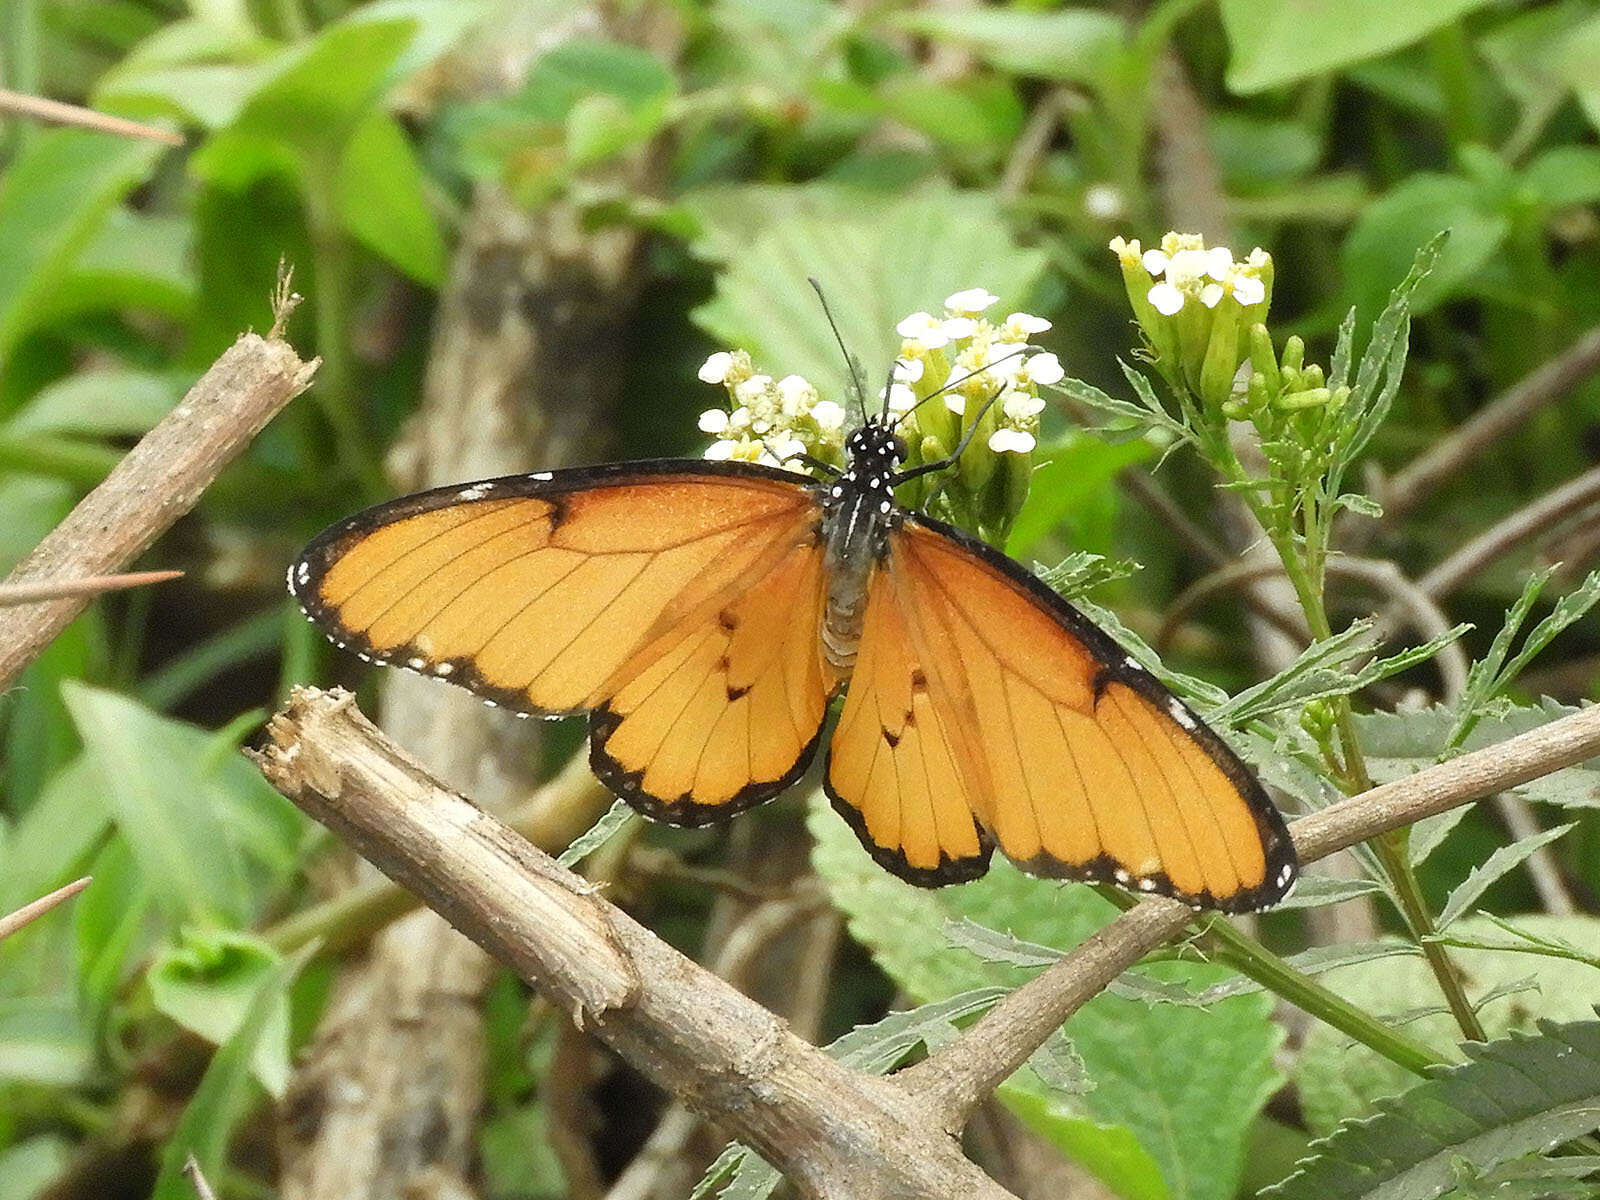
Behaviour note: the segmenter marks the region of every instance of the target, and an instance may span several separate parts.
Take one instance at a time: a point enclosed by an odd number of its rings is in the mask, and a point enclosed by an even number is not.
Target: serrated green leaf
[[[726,346],[746,348],[761,369],[780,375],[796,372],[816,384],[823,395],[843,402],[850,396],[847,371],[807,277],[821,281],[849,348],[865,367],[869,380],[881,377],[901,347],[895,324],[914,311],[940,311],[947,295],[980,284],[1001,297],[1003,309],[1023,309],[1044,269],[1044,255],[1015,245],[992,195],[933,191],[910,196],[873,212],[871,219],[822,220],[805,214],[782,218],[766,226],[720,273],[715,297],[692,314],[695,322]]]
[[[1451,952],[1468,979],[1468,995],[1491,1039],[1531,1028],[1535,1015],[1557,1020],[1579,1019],[1590,1012],[1597,979],[1594,967],[1584,962],[1512,950],[1463,948]],[[1320,1135],[1331,1131],[1343,1118],[1370,1113],[1379,1099],[1403,1092],[1416,1083],[1416,1077],[1326,1025],[1310,1026],[1292,1072],[1309,1130]],[[1411,1036],[1435,1048],[1446,1061],[1459,1059],[1460,1028],[1442,1006],[1436,978],[1420,955],[1361,962],[1329,970],[1321,976],[1323,984],[1354,1004],[1383,1019],[1414,1018],[1407,1029]],[[1600,957],[1600,919],[1586,916],[1559,917],[1535,914],[1519,917],[1519,924],[1534,936],[1562,940],[1588,954]],[[1480,942],[1503,941],[1504,928],[1485,916],[1471,915],[1457,919],[1446,940]],[[1541,994],[1537,1005],[1530,1005],[1506,990],[1513,983],[1520,988],[1531,973]]]
[[[1312,1154],[1294,1175],[1260,1193],[1275,1200],[1432,1200],[1457,1184],[1457,1159],[1482,1171],[1600,1128],[1600,1021],[1588,1020],[1563,1024],[1541,1019],[1536,1034],[1465,1046],[1468,1062],[1444,1070],[1395,1099],[1382,1102],[1374,1116],[1345,1124],[1329,1137],[1311,1145]]]
[[[1367,751],[1369,771],[1376,782],[1388,782],[1414,774],[1446,752],[1458,715],[1454,709],[1437,706],[1403,713],[1378,712],[1356,715],[1355,721],[1363,746]],[[1534,802],[1573,808],[1600,808],[1600,758],[1564,768],[1506,790]],[[1578,711],[1547,699],[1534,706],[1508,706],[1503,712],[1482,718],[1460,744],[1460,750],[1473,750],[1498,743]]]
[[[1442,931],[1468,910],[1494,882],[1524,862],[1538,849],[1553,842],[1573,828],[1575,823],[1570,823],[1536,833],[1494,850],[1485,861],[1474,867],[1463,882],[1452,891],[1437,919],[1437,929]]]

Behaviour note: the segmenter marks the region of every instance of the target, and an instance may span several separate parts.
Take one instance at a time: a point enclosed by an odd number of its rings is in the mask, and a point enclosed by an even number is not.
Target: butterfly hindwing
[[[845,702],[831,739],[825,789],[836,807],[880,864],[909,881],[931,886],[981,877],[989,865],[993,842],[973,817],[979,800],[961,731],[948,706],[936,706],[933,699],[946,693],[936,685],[937,666],[916,653],[903,598],[891,595],[897,580],[880,568],[870,577],[865,623]]]
[[[775,794],[801,774],[814,748],[831,682],[824,679],[816,631],[823,592],[816,503],[809,487],[793,473],[750,464],[661,461],[518,476],[421,493],[367,510],[331,528],[312,543],[290,570],[291,592],[338,643],[372,660],[451,680],[514,712],[545,715],[592,711],[592,759],[603,780],[650,815],[687,823],[713,819]]]
[[[1220,738],[1070,605],[1003,555],[952,528],[920,516],[910,516],[891,534],[889,558],[876,571],[860,656],[879,655],[876,631],[906,628],[911,658],[931,691],[929,706],[953,732],[973,812],[1008,857],[1033,874],[1110,882],[1211,907],[1243,911],[1273,903],[1285,893],[1294,875],[1293,851],[1281,818],[1246,768]],[[893,848],[874,841],[874,825],[862,815],[851,822],[881,862]],[[840,803],[860,809],[867,792],[842,788],[830,771]],[[854,694],[867,680],[857,675],[850,700],[867,712],[876,700]],[[874,607],[890,604],[902,609],[896,620],[875,618]],[[949,881],[907,875],[914,883]]]

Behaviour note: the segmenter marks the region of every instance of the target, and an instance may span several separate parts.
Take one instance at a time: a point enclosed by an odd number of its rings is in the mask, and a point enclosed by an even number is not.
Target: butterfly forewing
[[[889,554],[874,580],[860,655],[865,662],[891,653],[910,662],[930,692],[927,706],[957,745],[951,784],[967,792],[972,810],[1008,857],[1033,874],[1112,882],[1213,907],[1243,911],[1276,902],[1293,879],[1293,851],[1279,814],[1227,745],[1075,610],[1010,560],[956,530],[910,515],[891,536]],[[889,865],[908,843],[904,830],[880,814],[886,804],[865,776],[836,771],[830,762],[830,785],[837,805],[858,810],[851,822],[878,859]],[[855,763],[868,753],[871,721],[840,722],[830,749],[831,760]],[[884,708],[856,691],[869,682],[857,674],[849,699],[864,713]],[[959,826],[939,825],[942,851],[953,863],[961,858],[945,831]],[[903,786],[902,820],[925,805]],[[902,610],[894,620],[873,611],[888,604]],[[948,882],[908,875],[915,882]]]
[[[336,641],[368,658],[452,680],[513,711],[543,715],[592,710],[593,762],[605,781],[648,813],[680,821],[705,821],[774,794],[796,778],[810,758],[834,680],[825,677],[816,633],[823,593],[817,507],[809,487],[793,473],[747,464],[674,463],[669,461],[511,477],[422,493],[367,510],[323,533],[290,569],[291,591]]]

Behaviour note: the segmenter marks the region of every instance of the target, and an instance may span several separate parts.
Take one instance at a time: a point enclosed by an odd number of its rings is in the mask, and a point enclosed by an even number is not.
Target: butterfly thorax
[[[823,516],[819,533],[824,541],[828,593],[822,621],[821,638],[826,659],[845,678],[854,666],[865,617],[868,582],[873,567],[889,553],[889,533],[900,520],[892,495],[897,471],[904,454],[904,444],[887,426],[870,420],[847,439],[848,468],[828,485],[822,495]]]

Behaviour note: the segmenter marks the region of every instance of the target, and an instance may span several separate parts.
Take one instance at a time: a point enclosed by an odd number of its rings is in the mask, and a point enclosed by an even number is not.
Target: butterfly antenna
[[[923,464],[909,470],[897,473],[892,482],[897,486],[907,481],[932,472],[947,469],[955,464],[972,441],[985,415],[1000,399],[1007,387],[1003,384],[988,399],[980,409],[950,456],[935,462]]]
[[[896,425],[902,422],[923,405],[943,394],[964,383],[994,366],[1025,353],[1027,347],[1022,347],[997,359],[983,367],[973,369],[958,377],[953,378],[899,415],[896,420]]]
[[[823,312],[847,366],[853,396],[860,411],[863,423],[869,420],[865,404],[865,391],[863,379],[859,364],[849,351],[842,336],[818,278],[808,276],[808,281],[818,296]]]

